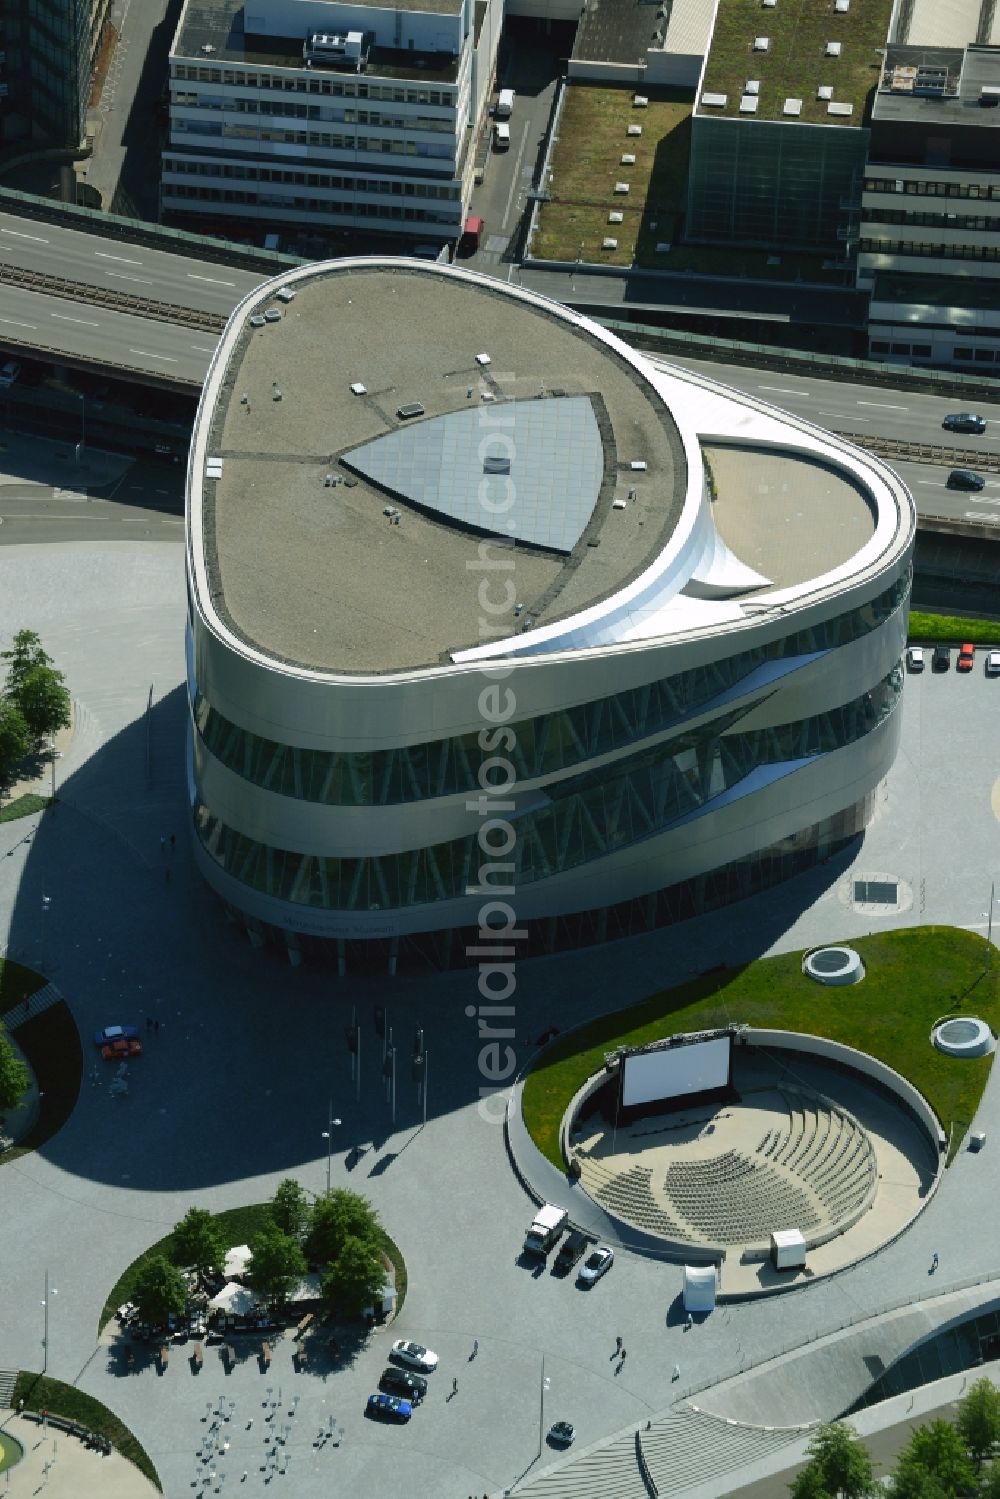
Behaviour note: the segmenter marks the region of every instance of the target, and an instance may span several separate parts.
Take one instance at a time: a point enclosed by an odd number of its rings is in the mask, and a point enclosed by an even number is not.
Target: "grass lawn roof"
[[[783,120],[786,97],[802,100],[800,122],[862,126],[869,94],[879,83],[882,60],[876,49],[885,46],[893,0],[850,0],[848,11],[837,13],[833,0],[778,0],[774,6],[763,6],[760,0],[720,0],[697,111],[705,116],[740,118],[740,103],[748,79],[759,79],[758,111],[747,119]],[[832,102],[854,105],[850,116],[829,115],[827,101],[816,98],[820,86],[833,86]],[[705,93],[727,95],[727,106],[706,108],[701,101]],[[840,42],[842,51],[836,58],[824,55],[828,42]],[[760,36],[770,39],[767,51],[753,51],[754,40]]]
[[[950,1138],[953,1157],[975,1113],[994,1058],[956,1059],[934,1049],[929,1038],[933,1024],[947,1014],[966,1013],[982,1018],[996,1034],[1000,1020],[1000,960],[983,938],[953,927],[919,927],[849,940],[865,962],[866,978],[854,987],[824,987],[801,972],[803,951],[786,954],[709,974],[586,1024],[546,1049],[526,1079],[522,1103],[524,1119],[534,1141],[552,1163],[564,1167],[559,1145],[559,1126],[570,1099],[589,1076],[603,1068],[605,1053],[620,1045],[637,1046],[675,1034],[738,1023],[814,1034],[849,1045],[886,1063],[907,1078],[932,1105]]]

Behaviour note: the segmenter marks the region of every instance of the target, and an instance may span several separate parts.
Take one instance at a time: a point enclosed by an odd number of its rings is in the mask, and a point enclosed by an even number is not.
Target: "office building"
[[[164,215],[296,229],[308,226],[407,236],[439,245],[457,239],[473,185],[476,134],[484,119],[499,39],[503,0],[395,0],[390,7],[327,0],[186,0],[170,55],[170,128],[162,163],[161,201]]]
[[[91,86],[110,9],[110,0],[6,0],[0,11],[0,152],[9,156],[44,147],[74,149],[83,142]]]

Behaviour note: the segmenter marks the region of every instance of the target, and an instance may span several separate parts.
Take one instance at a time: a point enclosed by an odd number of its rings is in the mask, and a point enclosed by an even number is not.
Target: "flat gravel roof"
[[[370,266],[329,262],[296,284],[296,298],[285,306],[267,290],[237,314],[241,325],[214,401],[203,410],[210,457],[224,461],[203,476],[203,547],[214,607],[229,628],[250,645],[280,661],[338,673],[385,673],[434,665],[485,641],[480,583],[490,579],[490,598],[503,601],[511,578],[520,610],[505,609],[495,620],[500,635],[548,624],[610,596],[647,568],[669,540],[683,509],[688,477],[680,436],[664,400],[634,364],[568,315],[522,299],[496,283],[469,280],[425,264],[372,262]],[[455,465],[438,491],[425,466],[418,477],[398,462],[368,474],[348,456],[366,444],[461,412],[463,427],[472,411],[482,435],[483,473],[462,470],[498,508],[475,526],[455,500]],[[592,442],[558,453],[559,473],[540,474],[529,495],[540,545],[511,539],[506,528],[528,465],[554,462],[550,441],[503,462],[514,432],[536,432],[550,404],[553,430],[583,430],[560,422],[569,397],[600,436]],[[597,493],[583,529],[537,527],[538,502],[563,504],[562,474],[575,495]],[[249,316],[280,308],[281,319],[252,328]],[[401,449],[418,456],[442,450],[431,441]],[[483,557],[514,565],[484,572]],[[574,487],[574,464],[587,465],[586,476]],[[530,422],[512,421],[511,401]]]

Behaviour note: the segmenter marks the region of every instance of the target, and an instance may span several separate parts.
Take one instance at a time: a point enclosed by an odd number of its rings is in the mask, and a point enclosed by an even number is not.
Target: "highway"
[[[129,369],[195,387],[202,384],[216,340],[213,334],[78,301],[27,290],[0,282],[0,343],[17,351],[34,352],[59,362],[60,355],[71,361],[111,370]]]
[[[227,317],[234,304],[263,279],[259,274],[217,263],[193,261],[182,256],[102,236],[0,213],[0,262],[26,270],[48,274],[126,294],[150,298]]]

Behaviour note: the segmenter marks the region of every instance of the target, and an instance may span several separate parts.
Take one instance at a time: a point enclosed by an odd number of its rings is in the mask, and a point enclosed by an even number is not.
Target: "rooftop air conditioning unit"
[[[618,242],[617,238],[611,237],[605,237],[602,242],[602,249],[606,251],[612,251],[616,250],[618,246]]]
[[[363,35],[359,30],[345,33],[312,33],[303,47],[303,56],[306,61],[322,61],[355,63],[361,60],[363,41]]]

